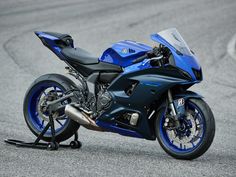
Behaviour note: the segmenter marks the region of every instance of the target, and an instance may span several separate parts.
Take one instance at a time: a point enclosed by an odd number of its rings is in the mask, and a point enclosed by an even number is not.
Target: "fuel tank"
[[[110,63],[121,66],[122,67],[126,67],[132,64],[132,61],[137,58],[145,54],[146,52],[151,50],[153,48],[149,46],[144,44],[133,41],[128,40],[124,40],[116,43],[106,50],[104,52],[99,59],[101,62],[105,62]]]

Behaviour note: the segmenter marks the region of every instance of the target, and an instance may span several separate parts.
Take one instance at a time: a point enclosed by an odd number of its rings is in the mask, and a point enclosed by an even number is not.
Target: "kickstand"
[[[33,143],[28,143],[23,141],[11,139],[8,139],[4,140],[6,143],[17,146],[18,147],[24,147],[40,149],[56,150],[59,148],[59,144],[56,140],[55,135],[55,130],[53,118],[50,114],[48,123],[44,128],[42,132],[41,132]],[[60,147],[70,147],[73,149],[79,148],[83,145],[82,144],[79,140],[78,142],[78,132],[75,132],[74,136],[74,140],[69,143],[71,144],[68,145],[64,144],[60,144]],[[40,140],[42,140],[43,135],[46,133],[50,126],[51,128],[51,136],[52,134],[51,142],[49,143],[40,143]]]

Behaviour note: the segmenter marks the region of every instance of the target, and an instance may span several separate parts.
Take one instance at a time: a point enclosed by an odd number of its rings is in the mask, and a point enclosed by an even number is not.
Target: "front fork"
[[[169,108],[170,106],[172,116],[177,117],[177,114],[175,106],[173,100],[172,94],[170,88],[168,91],[168,98]]]
[[[168,105],[171,111],[170,115],[171,113],[171,115],[165,118],[165,120],[164,127],[169,128],[178,128],[180,125],[178,117],[177,110],[175,106],[174,101],[172,95],[171,89],[169,89],[168,92]]]

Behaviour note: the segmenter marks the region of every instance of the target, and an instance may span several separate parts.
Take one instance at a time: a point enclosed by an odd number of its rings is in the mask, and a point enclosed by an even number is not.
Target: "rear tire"
[[[213,141],[215,133],[215,122],[213,114],[210,108],[204,100],[200,99],[193,98],[186,101],[192,104],[197,107],[200,111],[204,120],[205,124],[205,128],[203,136],[200,142],[193,148],[188,151],[183,149],[183,151],[179,150],[176,148],[174,148],[175,144],[170,144],[171,141],[163,135],[163,119],[166,108],[161,108],[157,115],[157,118],[155,124],[155,133],[156,131],[157,138],[161,146],[165,151],[167,153],[173,157],[177,159],[181,159],[190,160],[197,158],[204,154],[209,148]]]
[[[69,79],[66,77],[62,75],[56,74],[48,74],[41,76],[32,83],[25,95],[23,109],[24,117],[27,125],[34,135],[37,136],[42,132],[43,127],[40,123],[40,115],[34,116],[35,107],[33,104],[37,105],[39,101],[35,101],[38,95],[42,94],[45,91],[42,89],[51,86],[53,86],[59,88],[64,92],[65,92],[76,87],[74,83]],[[64,141],[68,139],[75,134],[79,127],[79,124],[72,120],[68,118],[65,121],[65,123],[60,130],[56,131],[55,138],[56,142],[60,142]],[[50,142],[51,140],[51,132],[49,129],[42,138],[43,141]],[[56,121],[54,119],[54,125]]]

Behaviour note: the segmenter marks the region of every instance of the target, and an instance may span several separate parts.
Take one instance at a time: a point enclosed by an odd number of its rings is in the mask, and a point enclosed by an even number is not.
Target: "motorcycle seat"
[[[120,66],[114,65],[109,63],[99,62],[98,57],[95,57],[88,52],[83,49],[79,48],[65,47],[67,48],[63,48],[61,52],[62,54],[71,65],[79,71],[82,75],[86,76],[86,77],[94,72],[122,72],[122,68]]]
[[[93,56],[92,54],[81,48],[77,48],[67,47],[65,48],[63,48],[61,52],[62,54],[66,59],[67,60],[72,61],[70,62],[75,62],[85,65],[97,64],[98,62],[98,57]]]

